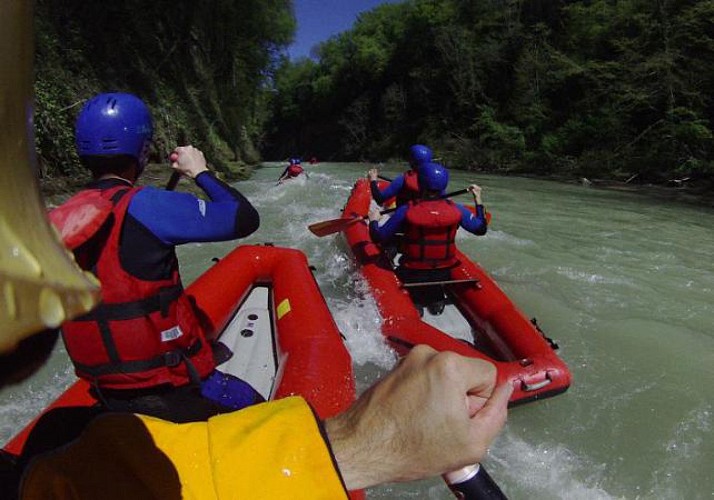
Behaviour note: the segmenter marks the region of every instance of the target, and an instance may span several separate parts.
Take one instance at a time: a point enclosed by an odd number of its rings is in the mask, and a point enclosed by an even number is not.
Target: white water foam
[[[601,485],[607,468],[606,464],[594,464],[572,452],[562,445],[549,444],[533,445],[507,431],[502,433],[494,444],[488,456],[488,463],[492,461],[496,465],[489,470],[494,478],[509,478],[509,483],[516,484],[519,491],[509,494],[512,498],[580,500],[610,500],[616,498],[608,493]]]
[[[516,247],[527,247],[535,245],[534,241],[529,239],[519,238],[504,231],[491,229],[483,236],[476,236],[462,229],[457,232],[457,242],[463,242],[468,241],[475,237],[482,241],[485,240],[494,240],[500,244],[504,244]]]
[[[0,442],[5,443],[15,435],[37,415],[47,404],[55,399],[76,380],[73,368],[70,364],[63,346],[60,342],[44,367],[36,375],[34,379],[26,380],[17,386],[17,389],[4,397],[0,406]]]

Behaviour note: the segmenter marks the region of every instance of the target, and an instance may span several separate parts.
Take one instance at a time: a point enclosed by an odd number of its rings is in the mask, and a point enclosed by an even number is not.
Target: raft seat
[[[228,360],[217,367],[218,370],[234,374],[247,382],[261,394],[266,400],[270,398],[272,392],[277,370],[276,356],[273,350],[273,341],[272,322],[270,312],[270,299],[269,288],[264,286],[256,286],[250,293],[231,322],[218,340],[228,346],[233,346],[233,356]]]

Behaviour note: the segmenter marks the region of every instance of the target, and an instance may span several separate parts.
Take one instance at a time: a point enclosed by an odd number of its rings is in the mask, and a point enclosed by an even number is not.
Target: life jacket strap
[[[108,304],[104,303],[100,304],[97,308],[82,316],[73,320],[75,321],[116,321],[127,320],[145,316],[160,310],[163,317],[168,317],[170,304],[179,298],[183,292],[183,288],[181,284],[161,289],[158,293],[149,297],[140,300],[129,302]]]
[[[201,350],[202,344],[200,339],[187,348],[177,349],[172,350],[147,360],[142,360],[124,361],[116,363],[108,363],[100,365],[90,366],[75,362],[74,364],[77,370],[81,373],[86,374],[93,378],[97,378],[106,375],[120,373],[132,373],[145,371],[161,367],[176,367],[182,362],[186,362],[190,380],[194,382],[200,378],[194,365],[190,362],[190,358],[197,354]]]

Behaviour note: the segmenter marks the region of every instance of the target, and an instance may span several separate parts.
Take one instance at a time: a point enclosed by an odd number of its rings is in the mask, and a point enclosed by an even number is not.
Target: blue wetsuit
[[[377,181],[370,181],[370,188],[371,194],[376,203],[382,205],[385,201],[397,196],[404,188],[405,179],[403,174],[401,174],[393,180],[390,183],[385,189],[380,191]],[[442,191],[442,196],[446,191]]]
[[[397,208],[387,222],[380,226],[377,221],[372,221],[369,225],[370,235],[375,242],[388,242],[404,227],[406,215],[409,205],[405,204]],[[459,226],[476,235],[484,235],[487,231],[487,224],[484,207],[483,205],[476,205],[476,212],[475,214],[467,208],[459,203],[454,204],[462,212],[462,218]]]
[[[387,200],[396,196],[401,191],[404,186],[404,175],[400,174],[382,191],[380,191],[377,181],[370,182],[370,189],[373,199],[379,204],[383,204]]]
[[[260,222],[258,212],[241,193],[218,179],[210,172],[203,172],[196,177],[195,181],[209,197],[210,201],[201,200],[192,194],[165,190],[146,186],[131,201],[122,231],[121,240],[132,243],[120,246],[120,259],[125,270],[141,279],[156,280],[168,277],[172,269],[173,249],[177,245],[193,242],[225,241],[247,236],[257,230]],[[119,179],[106,179],[90,184],[90,188],[106,189],[110,187],[128,183]]]

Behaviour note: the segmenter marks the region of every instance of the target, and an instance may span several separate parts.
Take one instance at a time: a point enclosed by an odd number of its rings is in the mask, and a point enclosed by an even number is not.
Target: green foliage
[[[80,172],[78,160],[74,146],[73,124],[69,119],[68,109],[59,105],[67,98],[64,94],[65,89],[51,81],[38,81],[35,87],[35,105],[36,111],[34,117],[37,155],[40,165],[40,171],[43,176],[51,176],[50,173],[63,176],[74,176]]]
[[[714,77],[714,0],[509,0],[466,2],[459,0],[407,0],[401,3],[384,5],[362,16],[352,29],[321,45],[314,61],[285,64],[276,75],[277,98],[273,100],[273,118],[263,153],[280,158],[286,146],[312,150],[319,156],[346,159],[403,157],[409,143],[426,142],[451,164],[469,168],[509,170],[577,176],[629,178],[636,174],[639,181],[661,181],[685,175],[711,175],[713,170]]]
[[[150,105],[155,123],[154,161],[163,161],[169,151],[177,145],[190,143],[202,148],[213,165],[227,172],[229,163],[234,161],[255,162],[259,159],[255,144],[262,139],[269,101],[265,95],[265,81],[273,72],[281,50],[291,41],[295,28],[291,2],[287,0],[172,0],[104,2],[86,2],[82,0],[38,0],[36,4],[36,127],[38,150],[45,175],[72,175],[79,171],[72,138],[74,119],[84,100],[99,92],[125,91],[137,94]]]
[[[496,118],[494,109],[490,107],[484,107],[471,128],[472,131],[478,139],[477,143],[476,162],[482,168],[493,168],[501,170],[509,168],[521,157],[525,150],[525,137],[519,128],[499,122]]]

